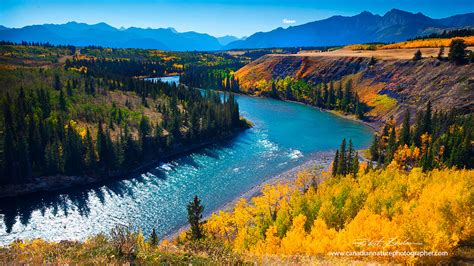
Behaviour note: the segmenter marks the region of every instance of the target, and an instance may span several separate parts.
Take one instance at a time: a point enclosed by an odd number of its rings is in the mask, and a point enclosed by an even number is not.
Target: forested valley
[[[135,77],[149,74],[162,75],[165,70],[172,71],[166,65],[142,60],[112,59],[88,57],[79,60],[75,49],[38,44],[20,45],[7,44],[2,46],[2,52],[16,53],[15,61],[4,66],[0,79],[2,108],[1,113],[1,180],[2,185],[36,182],[38,177],[63,175],[72,176],[113,176],[135,169],[147,161],[154,160],[194,145],[230,136],[234,130],[247,126],[239,117],[239,107],[232,94],[221,95],[211,92],[204,92],[171,83],[145,81]],[[102,48],[87,48],[85,52],[102,51]],[[58,63],[58,59],[65,57],[64,64]],[[41,63],[46,67],[32,67]]]

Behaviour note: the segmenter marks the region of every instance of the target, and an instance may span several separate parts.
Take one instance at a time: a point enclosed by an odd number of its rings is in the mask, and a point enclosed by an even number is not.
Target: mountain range
[[[138,48],[183,51],[201,50],[206,51],[246,48],[255,48],[309,46],[327,46],[374,42],[394,42],[401,41],[418,36],[455,28],[474,27],[474,12],[435,20],[420,13],[412,13],[395,9],[393,9],[382,16],[365,11],[355,16],[335,16],[325,19],[287,28],[280,28],[267,32],[258,32],[246,38],[239,39],[233,36],[214,37],[208,34],[193,32],[178,32],[172,28],[147,29],[134,27],[117,29],[105,23],[100,23],[91,25],[83,23],[71,22],[64,24],[49,24],[26,26],[22,28],[8,28],[0,25],[0,40],[16,42],[26,41],[33,42],[48,42],[52,44],[69,44],[77,46],[97,45],[106,47],[123,48]]]
[[[232,42],[226,47],[227,49],[238,48],[290,47],[299,46],[326,46],[376,42],[396,42],[441,31],[448,29],[466,27],[474,27],[474,13],[453,16],[441,19],[434,19],[426,16],[421,13],[412,13],[396,9],[392,9],[383,16],[376,15],[366,11],[354,16],[349,17],[341,16],[335,16],[322,20],[291,27],[286,29],[278,28],[269,32],[260,32],[252,35],[244,40]]]

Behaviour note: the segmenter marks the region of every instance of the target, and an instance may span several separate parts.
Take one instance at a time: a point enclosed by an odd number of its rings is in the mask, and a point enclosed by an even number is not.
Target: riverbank
[[[252,127],[252,123],[246,119],[242,119],[242,123],[241,127],[237,128],[227,135],[218,137],[217,138],[186,146],[180,146],[173,150],[164,153],[156,159],[150,160],[131,170],[125,171],[116,171],[94,176],[90,175],[78,176],[66,176],[62,175],[35,177],[31,182],[4,186],[0,185],[0,199],[22,196],[39,193],[58,192],[73,188],[84,187],[116,179],[125,179],[127,176],[147,170],[161,162],[199,150],[208,146],[233,137],[244,130]]]
[[[317,109],[321,111],[330,113],[342,118],[350,120],[359,122],[369,127],[375,131],[376,132],[380,131],[384,124],[384,121],[378,120],[363,120],[359,119],[354,115],[353,114],[347,115],[343,113],[333,110],[326,109],[312,105],[307,103],[296,101],[284,99],[278,99],[269,97],[261,96],[241,91],[237,92],[231,92],[238,95],[243,95],[251,97],[262,98],[268,98],[277,100],[287,102],[304,105],[313,108]],[[223,90],[214,90],[220,92],[226,92]]]
[[[288,170],[276,175],[264,178],[264,181],[254,186],[233,199],[223,204],[209,214],[203,217],[203,221],[210,218],[212,214],[221,211],[231,211],[238,201],[243,198],[249,202],[254,197],[261,195],[261,190],[267,185],[271,185],[293,183],[297,178],[297,173],[304,171],[327,171],[331,165],[334,155],[334,151],[329,151],[325,152],[317,152],[310,155],[310,159]],[[182,231],[187,230],[190,226],[184,226],[165,236],[164,239],[172,240],[178,236]]]
[[[371,121],[358,119],[354,114],[351,114],[347,115],[343,113],[334,110],[330,110],[319,107],[314,106],[306,103],[296,101],[281,99],[278,100],[300,104],[301,104],[309,107],[318,109],[325,112],[328,112],[342,118],[350,120],[359,122],[371,128],[375,131],[379,131],[382,127],[383,125],[383,121],[377,120],[375,120]]]
[[[263,188],[267,185],[272,186],[278,184],[282,184],[293,183],[297,178],[297,173],[304,171],[327,171],[329,168],[334,158],[334,152],[318,152],[311,155],[309,160],[303,163],[277,175],[265,178],[265,181],[252,187],[251,189],[243,193],[238,197],[220,206],[217,211],[230,211],[241,198],[243,198],[249,201],[254,197],[259,196]],[[205,217],[206,219],[210,217],[210,215]]]

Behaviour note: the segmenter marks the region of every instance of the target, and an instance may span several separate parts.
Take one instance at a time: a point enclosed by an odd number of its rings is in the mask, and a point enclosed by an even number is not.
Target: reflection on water
[[[170,83],[180,84],[179,83],[180,76],[168,76],[166,77],[148,78],[143,79],[145,80],[155,82],[159,80],[163,82]]]
[[[102,184],[50,194],[41,194],[0,201],[0,243],[5,244],[17,238],[33,238],[40,237],[52,240],[71,239],[82,239],[89,235],[108,231],[117,224],[130,224],[136,228],[141,227],[147,236],[155,227],[160,236],[166,235],[186,224],[186,204],[196,194],[201,197],[207,214],[271,176],[291,168],[309,159],[315,152],[336,150],[342,138],[352,138],[356,147],[364,147],[369,145],[372,131],[362,124],[340,118],[328,113],[302,105],[266,99],[237,96],[243,115],[254,123],[255,127],[239,134],[231,139],[174,159],[158,164],[147,171],[121,180],[110,181]]]

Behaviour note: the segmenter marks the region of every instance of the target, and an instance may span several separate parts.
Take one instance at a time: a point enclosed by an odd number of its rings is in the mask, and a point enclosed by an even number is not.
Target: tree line
[[[139,60],[115,59],[96,58],[80,59],[74,56],[72,60],[67,59],[65,65],[66,69],[76,68],[77,69],[85,68],[87,75],[101,77],[106,77],[112,79],[120,79],[125,77],[148,76],[161,76],[165,74],[166,66],[153,61]]]
[[[286,77],[283,79],[274,79],[268,82],[264,80],[260,81],[255,84],[255,88],[259,93],[261,95],[278,99],[291,100],[301,102],[329,110],[335,110],[356,115],[360,119],[364,119],[364,113],[368,110],[368,106],[361,102],[356,92],[353,91],[353,86],[352,79],[343,84],[342,81],[336,83],[332,81],[328,83],[320,83],[316,85],[311,85],[307,82],[303,80],[297,80],[290,77]]]
[[[194,88],[210,89],[226,91],[238,92],[240,91],[240,87],[238,79],[232,74],[232,70],[228,68],[226,69],[213,69],[209,67],[205,66],[190,66],[186,67],[180,77],[180,82]]]
[[[432,33],[428,35],[420,36],[416,37],[412,39],[408,39],[407,41],[418,40],[430,39],[437,38],[447,38],[462,37],[473,36],[474,34],[474,28],[466,28],[468,29],[463,29],[447,30],[443,30],[442,32],[436,33]]]

